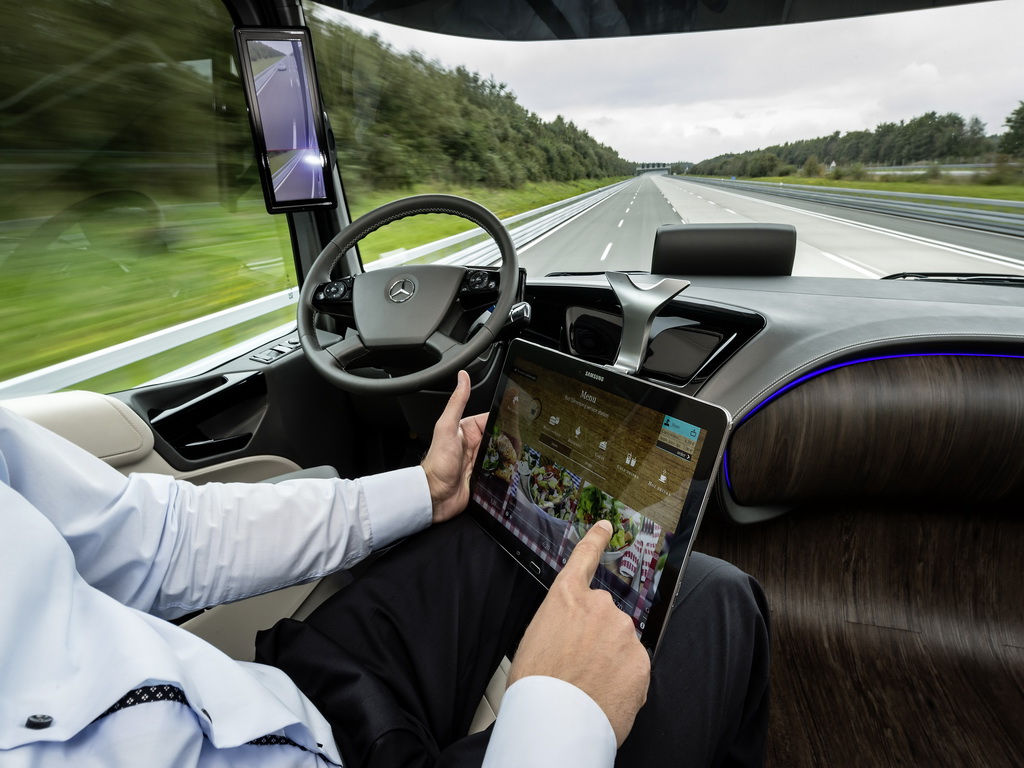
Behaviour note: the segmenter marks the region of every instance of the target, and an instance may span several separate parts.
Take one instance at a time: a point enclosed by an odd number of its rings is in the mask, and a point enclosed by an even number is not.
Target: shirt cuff
[[[426,476],[421,467],[415,466],[362,478],[361,483],[371,530],[371,549],[378,550],[398,540],[428,527],[432,519],[432,505]]]
[[[559,679],[543,676],[530,676],[517,681],[505,691],[483,763],[483,768],[497,768],[529,766],[534,767],[584,765],[589,768],[612,767],[617,747],[615,735],[608,718],[594,700],[577,687]]]

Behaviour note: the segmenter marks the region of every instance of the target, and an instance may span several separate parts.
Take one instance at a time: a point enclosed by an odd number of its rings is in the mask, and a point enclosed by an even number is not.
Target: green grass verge
[[[7,254],[0,267],[0,341],[7,353],[0,361],[0,381],[121,343],[295,286],[295,278],[286,220],[266,215],[261,199],[245,203],[233,214],[215,204],[167,206],[161,240],[152,238],[153,234],[113,221],[90,242],[76,225],[30,253]],[[160,375],[187,363],[177,358],[154,375]],[[10,230],[15,242],[30,233],[34,224],[26,223],[26,233]]]
[[[0,342],[6,353],[0,360],[0,381],[120,343],[294,286],[296,281],[286,219],[266,215],[262,200],[254,193],[232,213],[214,203],[165,205],[163,228],[157,233],[129,219],[106,221],[100,229],[91,228],[89,237],[76,223],[30,252],[13,255],[16,245],[26,240],[38,225],[38,220],[11,223],[0,246]],[[106,392],[130,388],[289,321],[295,316],[293,307],[178,347],[167,349],[141,361],[76,384],[75,388]],[[514,190],[423,185],[411,190],[357,195],[352,211],[356,216],[397,197],[429,192],[446,192],[476,200],[503,218],[601,187],[621,179],[603,179],[564,183],[533,184]],[[373,235],[362,249],[364,260],[371,261],[386,251],[414,247],[473,227],[468,221],[452,216],[421,216],[392,225]]]
[[[259,59],[252,62],[252,69],[254,77],[264,71],[275,65],[286,57],[283,55],[279,57],[270,59]]]
[[[289,150],[268,155],[268,163],[270,170],[272,176],[278,172],[286,163],[292,159],[299,150]]]

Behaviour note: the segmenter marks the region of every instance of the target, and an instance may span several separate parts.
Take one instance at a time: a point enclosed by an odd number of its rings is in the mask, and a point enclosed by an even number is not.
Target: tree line
[[[214,1],[112,4],[104,0],[39,0],[10,6],[9,27],[19,31],[1,42],[7,64],[0,72],[0,149],[12,188],[20,192],[0,200],[0,219],[38,216],[101,189],[136,189],[158,200],[219,197],[229,207],[259,187],[230,19],[223,5]],[[337,147],[341,171],[348,190],[403,188],[415,183],[516,187],[525,182],[631,175],[634,166],[567,119],[546,121],[521,106],[507,86],[461,67],[449,70],[417,53],[399,54],[377,37],[364,35],[312,10],[318,72]],[[138,162],[149,163],[149,170],[140,177]],[[266,55],[282,55],[267,47]]]
[[[376,35],[366,35],[324,16],[313,27],[321,86],[336,140],[341,171],[346,184],[375,188],[403,188],[418,182],[515,187],[527,182],[631,175],[634,166],[561,115],[548,122],[523,107],[506,85],[460,66],[450,70],[416,52],[398,53]]]
[[[956,113],[939,114],[933,111],[898,123],[881,123],[873,130],[860,130],[785,143],[747,152],[725,154],[699,162],[688,168],[693,174],[756,177],[792,175],[799,169],[814,168],[820,165],[843,167],[871,165],[884,166],[902,166],[924,163],[946,163],[988,160],[996,152],[1019,156],[1024,154],[1024,145],[1007,139],[1024,129],[1024,102],[1006,120],[1007,132],[1002,136],[986,135],[986,124],[976,117],[966,118]]]

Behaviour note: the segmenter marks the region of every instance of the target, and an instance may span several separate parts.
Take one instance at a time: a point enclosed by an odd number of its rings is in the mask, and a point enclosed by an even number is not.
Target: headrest
[[[656,233],[653,250],[651,272],[655,274],[689,276],[699,275],[732,276],[787,276],[792,274],[796,245],[796,231],[793,226],[781,224],[739,223],[735,224],[685,224],[660,226]]]

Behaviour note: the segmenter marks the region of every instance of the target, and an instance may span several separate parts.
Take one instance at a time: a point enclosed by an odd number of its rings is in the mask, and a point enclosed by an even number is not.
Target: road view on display
[[[252,65],[263,136],[271,166],[274,194],[279,201],[321,198],[325,195],[321,149],[314,128],[304,64],[302,41],[250,40],[247,44]]]

